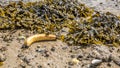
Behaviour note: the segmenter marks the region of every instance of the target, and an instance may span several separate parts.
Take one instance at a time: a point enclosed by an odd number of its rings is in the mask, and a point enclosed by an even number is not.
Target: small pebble
[[[107,66],[111,67],[111,64],[109,63],[108,62]]]
[[[79,60],[77,58],[73,58],[69,63],[71,65],[75,65],[79,63]]]
[[[52,51],[54,52],[55,51],[55,47],[52,47],[51,50]]]
[[[79,55],[78,58],[83,58],[83,56],[81,55]]]
[[[120,49],[118,49],[117,52],[120,53]]]
[[[5,47],[0,47],[0,51],[2,52],[7,50],[7,48]]]
[[[44,57],[49,57],[50,55],[51,54],[47,51],[46,50]]]
[[[27,63],[28,65],[30,63],[30,59],[29,59],[26,57],[24,57],[23,61]]]
[[[75,55],[71,55],[71,58],[75,58]]]
[[[4,62],[6,59],[6,57],[2,54],[0,52],[0,62]]]
[[[19,35],[18,40],[23,40],[27,38],[24,36],[20,36]]]
[[[37,51],[35,52],[43,53],[47,50],[40,48],[35,50]]]
[[[113,60],[113,62],[119,66],[120,66],[120,58],[116,56],[111,56],[111,60]]]
[[[68,48],[67,46],[66,46],[61,48],[64,50]]]
[[[120,65],[120,60],[114,60],[114,63],[118,65],[119,67]]]
[[[22,68],[26,68],[26,65],[23,63],[22,62],[19,66]]]
[[[101,63],[102,61],[103,60],[95,59],[94,60],[93,59],[91,63],[94,65],[97,65]]]
[[[36,67],[41,68],[43,67],[40,65]]]

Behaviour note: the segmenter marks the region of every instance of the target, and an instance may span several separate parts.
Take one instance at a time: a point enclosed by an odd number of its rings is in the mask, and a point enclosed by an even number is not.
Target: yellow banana
[[[31,36],[26,39],[24,43],[24,45],[28,47],[29,46],[33,43],[35,42],[42,41],[47,41],[52,40],[50,41],[55,40],[56,40],[56,35],[50,34],[49,35],[43,34],[37,34],[32,36]]]

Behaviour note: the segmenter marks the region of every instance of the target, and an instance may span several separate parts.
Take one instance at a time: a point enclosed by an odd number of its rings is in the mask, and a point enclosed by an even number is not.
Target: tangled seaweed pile
[[[101,13],[93,10],[87,7],[83,4],[79,3],[75,0],[44,0],[44,1],[36,3],[34,3],[28,2],[30,3],[16,2],[10,3],[9,5],[5,6],[0,6],[0,29],[17,29],[22,28],[27,29],[38,32],[39,33],[52,33],[57,35],[59,39],[69,44],[70,45],[82,45],[80,44],[87,45],[93,44],[102,45],[112,45],[116,46],[120,45],[120,21],[118,17],[108,12],[106,13]]]

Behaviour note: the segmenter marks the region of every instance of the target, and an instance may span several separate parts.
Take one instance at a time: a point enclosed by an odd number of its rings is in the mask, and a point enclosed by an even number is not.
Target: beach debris
[[[56,40],[56,35],[50,34],[49,35],[43,34],[38,34],[31,36],[26,39],[24,43],[25,46],[30,46],[32,43],[40,41],[49,41]]]

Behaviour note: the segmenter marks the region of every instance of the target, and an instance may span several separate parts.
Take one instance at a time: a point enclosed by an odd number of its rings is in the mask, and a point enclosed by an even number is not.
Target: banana
[[[56,35],[50,34],[49,35],[43,34],[37,34],[32,36],[31,36],[26,39],[25,40],[24,45],[28,47],[33,43],[35,42],[42,41],[47,41],[51,40],[49,41],[56,40]]]

